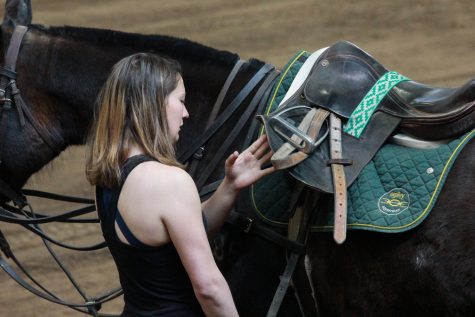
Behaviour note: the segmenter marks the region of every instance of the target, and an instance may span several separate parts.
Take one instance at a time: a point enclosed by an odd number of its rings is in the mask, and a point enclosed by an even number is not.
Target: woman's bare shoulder
[[[193,180],[189,174],[181,168],[164,164],[154,161],[148,161],[150,162],[145,162],[137,166],[128,176],[126,183],[135,189],[139,189],[146,192],[153,193],[158,191],[162,193],[179,189],[187,191],[188,190],[196,190]]]

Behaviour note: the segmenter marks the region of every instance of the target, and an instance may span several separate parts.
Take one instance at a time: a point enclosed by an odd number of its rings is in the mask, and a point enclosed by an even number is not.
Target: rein
[[[191,160],[189,172],[194,178],[200,160],[202,159],[206,147],[206,143],[210,140],[239,108],[261,81],[264,81],[259,87],[243,114],[231,132],[207,166],[200,170],[200,176],[195,182],[201,197],[205,196],[213,191],[218,187],[221,180],[215,181],[205,186],[207,180],[216,167],[221,161],[231,145],[236,139],[239,133],[248,121],[252,114],[261,112],[265,105],[279,73],[272,65],[266,64],[260,69],[254,75],[220,115],[215,119],[227,92],[243,63],[243,61],[239,59],[228,76],[219,94],[214,106],[208,119],[205,131],[185,150],[177,155],[179,161],[183,163]],[[245,140],[243,148],[245,148],[249,145],[257,123],[253,121]]]
[[[24,210],[25,205],[20,208],[7,205],[0,207],[0,221],[19,224],[28,230],[40,236],[48,251],[74,287],[83,298],[85,303],[75,303],[64,300],[49,291],[41,284],[28,272],[15,255],[10,246],[3,233],[0,230],[0,248],[7,258],[11,259],[16,265],[31,282],[28,282],[18,274],[6,260],[0,256],[0,265],[5,272],[20,285],[32,293],[42,298],[60,305],[67,306],[82,313],[89,314],[95,316],[116,316],[116,315],[97,313],[103,303],[107,302],[121,295],[122,293],[121,289],[117,288],[98,296],[93,297],[89,297],[81,289],[67,268],[65,267],[51,247],[50,243],[54,244],[67,249],[79,251],[87,251],[98,250],[106,247],[105,241],[94,245],[80,247],[62,243],[45,234],[38,224],[41,223],[64,222],[73,223],[97,223],[100,221],[96,218],[83,219],[73,219],[75,218],[95,211],[94,200],[88,199],[65,196],[38,191],[28,190],[24,190],[23,193],[29,196],[33,196],[61,201],[85,204],[89,204],[88,206],[56,216],[47,216],[34,213],[32,206],[26,203],[30,211]]]

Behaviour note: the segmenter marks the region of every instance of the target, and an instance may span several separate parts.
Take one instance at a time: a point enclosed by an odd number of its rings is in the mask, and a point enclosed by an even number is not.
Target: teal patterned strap
[[[344,132],[345,132],[357,138],[359,138],[369,122],[372,115],[380,103],[390,90],[396,85],[401,82],[411,80],[406,77],[396,72],[392,71],[384,74],[373,86],[355,109],[344,127]]]

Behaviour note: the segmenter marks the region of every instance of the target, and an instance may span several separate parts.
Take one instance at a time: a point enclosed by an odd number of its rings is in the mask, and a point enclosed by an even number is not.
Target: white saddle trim
[[[400,145],[406,147],[420,149],[434,149],[446,144],[452,141],[454,139],[448,139],[433,141],[429,141],[420,139],[406,135],[402,134],[396,134],[390,137],[389,142],[395,144]]]
[[[328,47],[325,47],[318,50],[313,53],[309,56],[301,67],[284,97],[280,103],[279,107],[297,91],[301,86],[304,82],[308,76],[313,66],[322,53],[328,49]]]

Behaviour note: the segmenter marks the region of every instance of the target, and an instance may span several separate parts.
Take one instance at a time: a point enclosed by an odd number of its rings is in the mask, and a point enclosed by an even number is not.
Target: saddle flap
[[[307,80],[304,84],[302,94],[309,103],[326,109],[346,119],[350,117],[353,111],[366,94],[382,75],[389,71],[370,55],[353,44],[348,42],[338,42],[330,47],[320,58],[314,65]]]

